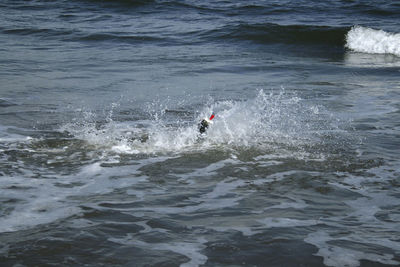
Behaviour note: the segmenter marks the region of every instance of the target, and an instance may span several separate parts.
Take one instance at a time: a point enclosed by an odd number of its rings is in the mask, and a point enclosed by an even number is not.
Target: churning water
[[[220,1],[104,1],[90,0],[68,1],[6,1],[0,3],[0,259],[0,266],[383,266],[400,264],[400,72],[399,3],[384,1]],[[215,118],[205,134],[198,133],[198,123],[213,113]]]

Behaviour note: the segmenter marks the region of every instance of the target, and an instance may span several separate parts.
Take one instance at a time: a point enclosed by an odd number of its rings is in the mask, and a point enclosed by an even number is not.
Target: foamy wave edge
[[[373,54],[392,54],[400,57],[400,33],[392,33],[386,32],[382,30],[377,30],[365,27],[359,26],[353,26],[346,36],[346,47],[356,52],[368,53]]]

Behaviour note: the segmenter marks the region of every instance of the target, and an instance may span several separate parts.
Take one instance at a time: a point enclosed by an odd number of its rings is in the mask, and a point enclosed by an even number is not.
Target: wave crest
[[[309,25],[282,25],[270,23],[254,24],[241,23],[237,25],[229,25],[219,29],[215,29],[202,34],[206,39],[213,38],[218,40],[221,38],[239,40],[250,41],[263,44],[280,43],[300,45],[314,44],[339,46],[343,47],[344,43],[343,37],[349,28],[343,27],[315,26]]]
[[[368,53],[373,54],[392,54],[400,57],[400,33],[392,33],[386,32],[382,30],[377,30],[365,27],[359,26],[355,26],[347,33],[346,40],[346,47],[356,52]]]

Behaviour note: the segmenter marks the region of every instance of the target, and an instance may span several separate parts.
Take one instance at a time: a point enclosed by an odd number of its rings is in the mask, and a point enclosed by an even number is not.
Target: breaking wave
[[[400,57],[400,33],[392,33],[386,32],[382,30],[377,30],[365,27],[359,26],[355,26],[347,33],[346,40],[346,47],[356,52],[368,53],[373,54],[392,54]]]

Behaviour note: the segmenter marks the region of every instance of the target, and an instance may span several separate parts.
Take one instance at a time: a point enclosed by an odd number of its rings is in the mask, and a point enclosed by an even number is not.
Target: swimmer
[[[205,118],[200,122],[199,126],[199,130],[200,134],[201,134],[205,133],[210,124],[212,124],[212,119],[216,116],[213,114],[209,117],[211,118]]]

